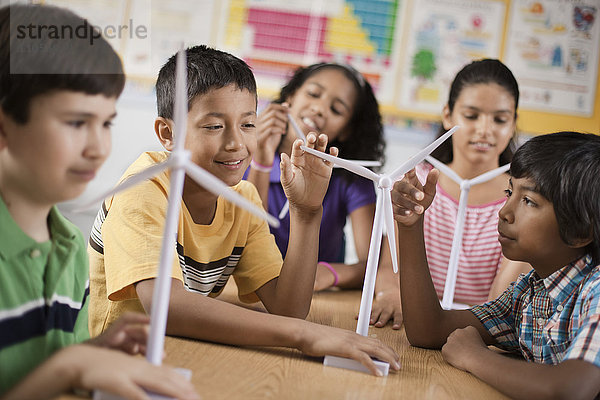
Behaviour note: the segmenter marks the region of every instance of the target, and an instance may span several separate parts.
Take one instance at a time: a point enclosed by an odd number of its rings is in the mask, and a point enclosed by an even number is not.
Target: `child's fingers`
[[[351,358],[352,358],[359,362],[369,370],[373,375],[378,376],[382,376],[380,371],[377,368],[375,364],[369,355],[363,352],[359,351],[352,355],[351,354]]]
[[[307,142],[306,145],[306,146],[310,148],[316,148],[317,137],[315,133],[310,131],[306,137]]]
[[[439,170],[435,169],[432,169],[429,173],[427,177],[425,185],[423,187],[423,192],[428,195],[433,197],[435,195],[437,182],[439,178]]]
[[[199,398],[192,384],[182,376],[170,368],[166,367],[162,367],[148,366],[144,365],[142,371],[132,372],[125,372],[126,375],[121,377],[118,385],[112,385],[107,391],[114,393],[124,398],[131,399],[150,399],[145,390],[168,396],[169,398],[186,399],[197,399]]]
[[[132,381],[128,379],[121,379],[118,385],[112,385],[105,390],[108,392],[113,393],[123,398],[129,399],[150,400],[150,398],[142,388]]]
[[[292,177],[291,162],[289,156],[285,153],[281,153],[280,158],[281,156],[280,163],[280,178],[281,182],[284,186],[291,183]],[[294,152],[299,151],[303,151],[299,148],[299,144],[296,149],[296,143],[302,143],[302,140],[297,140],[294,144],[292,151],[294,157]]]
[[[120,325],[137,324],[149,324],[150,320],[150,316],[146,314],[139,313],[133,312],[126,312],[118,319],[116,323]]]
[[[416,172],[415,168],[414,168],[410,170],[405,174],[404,179],[411,183],[412,184],[417,187],[421,187],[420,182],[416,174]]]
[[[402,215],[404,214],[404,210],[414,211],[420,214],[423,210],[423,207],[419,203],[424,197],[424,193],[420,190],[405,180],[403,180],[395,183],[391,192],[392,205],[395,213]]]
[[[125,327],[124,331],[126,332],[128,339],[132,340],[139,343],[145,343],[149,335],[149,325],[144,325],[139,324],[137,325],[132,325]]]
[[[142,375],[136,383],[148,390],[175,398],[182,399],[199,399],[192,384],[180,374],[168,367],[153,368],[151,373]]]
[[[372,357],[384,362],[388,362],[393,370],[400,370],[399,356],[390,348],[381,344],[379,341],[375,343],[369,343],[364,349],[357,349],[350,354],[351,357],[362,364],[371,371],[374,375],[380,376],[378,370],[372,358]]]
[[[304,153],[304,152],[301,148],[301,146],[305,144],[304,143],[301,139],[296,139],[292,145],[292,150],[290,155],[291,157],[287,159],[295,160],[293,162],[297,162]],[[307,138],[307,147],[311,147],[310,136],[308,137]],[[313,136],[313,144],[316,139],[315,140]]]
[[[328,137],[324,134],[320,134],[318,137],[317,143],[315,147],[316,150],[320,151],[325,152],[327,145],[328,141]]]
[[[377,327],[381,327],[385,326],[392,316],[392,311],[389,309],[385,309],[385,308],[380,310],[377,314],[373,314],[371,315],[370,324],[375,326]]]
[[[276,133],[279,134],[284,134],[287,128],[287,121],[282,119],[276,118],[272,118],[265,124],[265,128],[264,131],[270,134]]]

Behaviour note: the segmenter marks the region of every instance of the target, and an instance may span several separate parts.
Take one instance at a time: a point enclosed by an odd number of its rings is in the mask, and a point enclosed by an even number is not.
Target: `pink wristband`
[[[251,162],[251,167],[256,170],[260,172],[269,173],[271,172],[273,166],[266,166],[259,163],[252,159]]]
[[[318,265],[322,265],[326,267],[332,273],[334,277],[334,282],[332,286],[337,286],[339,279],[338,273],[337,272],[329,263],[321,261],[320,262],[319,260]]]

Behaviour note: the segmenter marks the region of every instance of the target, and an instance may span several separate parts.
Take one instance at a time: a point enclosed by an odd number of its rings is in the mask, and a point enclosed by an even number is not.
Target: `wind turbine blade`
[[[380,191],[383,197],[383,202],[384,214],[383,212],[384,221],[387,233],[387,237],[389,245],[393,268],[394,273],[398,273],[398,258],[397,245],[395,231],[395,225],[393,215],[393,211],[392,206],[390,189],[385,188]]]
[[[460,126],[455,126],[429,145],[420,151],[412,157],[406,162],[400,166],[389,175],[393,182],[398,179],[413,168],[424,159],[454,133]]]
[[[471,185],[474,185],[488,181],[505,172],[510,168],[510,163],[490,171],[484,173],[472,179],[471,180]]]
[[[164,352],[164,342],[170,296],[171,281],[170,274],[174,254],[176,246],[176,235],[179,218],[183,188],[185,176],[185,170],[182,168],[176,168],[171,170],[169,186],[169,194],[162,240],[158,271],[156,276],[152,299],[150,328],[148,337],[146,357],[148,361],[156,365],[161,365]]]
[[[152,363],[159,366],[162,362],[170,294],[170,273],[172,258],[175,248],[177,227],[185,176],[185,171],[180,165],[180,161],[185,153],[184,149],[187,115],[187,88],[186,77],[187,69],[186,52],[182,41],[176,60],[176,94],[173,115],[175,125],[174,148],[168,160],[168,165],[171,169],[166,219],[162,241],[158,272],[153,293],[151,312],[150,330],[148,336],[146,357]]]
[[[288,212],[289,210],[289,200],[286,200],[286,201],[279,213],[278,217],[280,220],[284,218]]]
[[[463,180],[457,173],[445,164],[441,162],[433,157],[429,155],[425,159],[435,167],[455,182],[460,185]]]
[[[441,305],[445,310],[451,309],[454,299],[455,290],[458,271],[458,266],[464,230],[468,200],[468,195],[470,186],[467,186],[461,189],[455,227],[450,256],[448,263],[447,273]]]
[[[188,101],[187,98],[187,66],[186,53],[182,46],[177,54],[176,71],[176,79],[175,102],[173,115],[174,121],[174,149],[182,151],[184,149],[185,139],[187,128]]]
[[[381,190],[380,188],[377,193],[377,198],[375,210],[375,214],[371,236],[363,286],[356,332],[363,336],[368,336],[368,331],[373,299],[380,252],[382,236],[382,218],[383,220],[382,208],[383,202]]]
[[[381,166],[381,162],[372,160],[347,160],[353,162],[358,165],[366,167],[377,167]],[[342,168],[342,167],[338,165],[334,165],[334,168]]]
[[[186,172],[194,181],[208,190],[219,196],[222,196],[229,201],[240,207],[265,220],[272,226],[279,227],[279,221],[274,217],[265,212],[264,210],[237,193],[219,179],[203,169],[191,162],[187,162],[185,166]]]
[[[138,173],[127,178],[116,186],[82,205],[76,208],[73,212],[80,212],[90,208],[91,207],[97,205],[98,202],[110,197],[119,192],[125,190],[157,175],[164,170],[169,168],[172,163],[172,159],[167,159],[167,160],[149,167],[146,169]]]
[[[374,181],[379,183],[380,176],[372,171],[362,166],[356,164],[352,161],[332,156],[323,152],[312,149],[305,146],[301,146],[301,149],[311,154],[321,158],[332,163],[366,178]]]
[[[307,143],[307,141],[306,137],[303,132],[299,127],[290,113],[287,114],[288,119],[292,126],[296,134],[299,139],[302,139],[305,144]]]

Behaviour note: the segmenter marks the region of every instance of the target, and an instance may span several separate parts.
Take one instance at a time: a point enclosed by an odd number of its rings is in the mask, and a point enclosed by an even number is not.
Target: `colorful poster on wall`
[[[547,0],[543,1],[513,0],[506,49],[506,62],[515,74],[519,82],[521,95],[520,108],[586,116],[591,116],[593,112],[598,70],[598,54],[600,50],[600,0]]]
[[[402,7],[402,0],[319,0],[303,1],[281,0],[230,0],[224,13],[217,45],[247,61],[253,68],[260,89],[271,94],[277,92],[296,67],[323,61],[348,63],[364,74],[375,89],[380,102],[389,103],[393,102],[396,75]]]
[[[433,114],[439,114],[447,98],[448,89],[456,72],[472,60],[486,57],[499,58],[505,12],[505,3],[496,1],[446,0],[417,0],[412,3],[412,11],[408,11],[411,26],[401,66],[397,105],[400,109]]]

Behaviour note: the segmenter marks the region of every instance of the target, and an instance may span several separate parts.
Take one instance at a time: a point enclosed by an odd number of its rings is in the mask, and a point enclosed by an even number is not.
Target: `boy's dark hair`
[[[474,61],[462,68],[455,77],[451,85],[447,104],[451,113],[453,112],[455,104],[463,89],[467,87],[479,84],[488,84],[493,83],[497,84],[503,88],[514,98],[515,104],[515,116],[516,118],[519,98],[519,91],[518,84],[514,76],[508,67],[500,61],[496,59],[481,59],[483,60]],[[450,163],[453,159],[452,138],[449,138],[432,153],[433,157],[446,164]],[[504,151],[499,155],[499,166],[504,165],[510,162],[517,147],[514,138],[512,138]],[[446,132],[442,124],[438,133],[438,138]]]
[[[187,82],[188,110],[195,96],[206,94],[209,90],[220,89],[233,83],[239,90],[247,90],[256,96],[257,92],[255,78],[249,66],[242,60],[228,53],[202,45],[191,47],[186,50],[187,66]],[[175,95],[176,67],[176,53],[165,63],[159,72],[156,84],[157,108],[158,116],[169,119],[173,119],[173,111]]]
[[[377,101],[370,84],[361,74],[349,65],[330,63],[319,63],[304,67],[298,68],[286,85],[282,88],[278,97],[274,102],[283,103],[295,93],[309,77],[325,68],[331,68],[341,71],[355,85],[357,92],[357,102],[349,124],[350,132],[349,136],[342,141],[334,140],[328,145],[338,147],[340,157],[351,159],[372,160],[380,161],[383,165],[384,159],[385,143],[381,118]],[[348,177],[356,177],[342,169],[334,171]]]
[[[30,103],[33,98],[56,90],[63,90],[81,92],[92,95],[102,94],[108,97],[118,97],[124,88],[125,80],[121,60],[105,39],[83,18],[66,9],[50,6],[16,4],[0,8],[0,108],[17,122],[23,124],[28,121]],[[86,32],[85,38],[73,34],[79,27],[79,33]]]
[[[566,244],[574,244],[579,240],[593,239],[586,249],[591,254],[595,264],[600,264],[600,173],[600,136],[575,132],[558,132],[552,134],[542,135],[531,138],[517,150],[511,163],[510,175],[516,178],[528,178],[535,182],[536,190],[553,204],[561,238]]]

